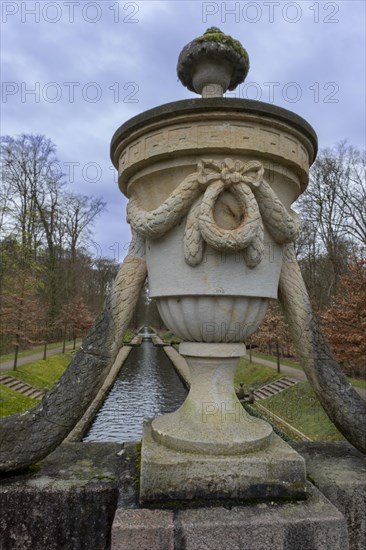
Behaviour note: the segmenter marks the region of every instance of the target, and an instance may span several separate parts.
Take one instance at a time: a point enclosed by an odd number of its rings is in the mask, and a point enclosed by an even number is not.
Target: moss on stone
[[[136,442],[136,469],[135,484],[138,488],[140,487],[141,467],[141,456],[142,446],[142,442],[138,442],[137,444]]]
[[[231,48],[242,57],[249,63],[249,58],[247,52],[239,41],[226,34],[217,27],[209,27],[203,35],[195,39],[194,42],[198,43],[207,42],[214,42],[218,43],[223,44]]]
[[[307,480],[313,484],[313,485],[317,486],[317,485],[313,476],[309,473],[307,473]]]
[[[100,474],[93,477],[99,480],[105,480],[112,481],[116,480],[116,476],[109,474]]]
[[[28,467],[28,471],[33,473],[38,472],[41,470],[41,464],[37,463],[33,464]]]

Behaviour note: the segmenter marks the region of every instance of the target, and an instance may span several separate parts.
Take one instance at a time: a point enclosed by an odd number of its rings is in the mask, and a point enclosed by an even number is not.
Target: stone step
[[[275,395],[291,387],[298,382],[288,377],[284,377],[260,388],[254,392],[254,396],[256,400],[261,400],[266,399]]]
[[[34,388],[34,389],[25,388],[21,393],[33,399],[42,399],[44,395],[44,392],[40,390]]]
[[[16,391],[23,387],[23,384],[21,382],[17,381],[11,381],[7,383],[7,386],[12,389],[16,390]]]
[[[297,383],[296,380],[286,377],[284,377],[279,380],[275,381],[275,383],[278,383],[286,385],[288,387],[292,386]]]
[[[9,381],[13,380],[13,377],[7,375],[3,375],[1,376],[0,377],[0,383],[5,383],[5,381]]]
[[[255,401],[256,400],[261,400],[266,399],[271,397],[276,394],[272,394],[265,392],[254,392]]]
[[[5,385],[9,388],[22,394],[32,399],[43,399],[45,392],[26,383],[21,381],[16,378],[9,375],[2,375],[0,378],[0,383]]]
[[[262,388],[261,390],[263,394],[269,397],[276,394],[277,392],[274,388],[264,387],[266,388]]]
[[[258,400],[262,400],[267,398],[269,396],[264,393],[263,393],[259,390],[255,392],[254,393],[255,399]]]
[[[274,382],[273,382],[271,386],[273,388],[277,388],[281,390],[284,389],[286,389],[292,385],[287,382],[278,381]]]

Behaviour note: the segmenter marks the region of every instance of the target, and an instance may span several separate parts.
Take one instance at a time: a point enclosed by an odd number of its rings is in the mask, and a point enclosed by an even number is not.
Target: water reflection
[[[169,359],[161,348],[154,347],[150,341],[144,341],[140,347],[133,348],[106,400],[96,416],[92,425],[83,441],[101,441],[112,442],[135,441],[141,439],[144,418],[154,417],[160,414],[176,410],[183,402],[187,394],[185,387],[176,373]]]

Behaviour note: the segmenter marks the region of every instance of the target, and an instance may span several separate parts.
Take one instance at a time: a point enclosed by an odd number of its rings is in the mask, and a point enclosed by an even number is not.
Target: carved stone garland
[[[152,239],[160,238],[176,225],[187,215],[183,244],[185,261],[192,267],[199,265],[202,260],[205,243],[221,252],[232,253],[243,250],[245,260],[248,267],[255,267],[261,262],[264,251],[264,236],[263,223],[277,244],[292,243],[299,234],[300,226],[296,213],[288,211],[268,184],[263,178],[264,170],[263,165],[257,161],[250,161],[245,163],[227,158],[223,162],[203,159],[198,163],[197,171],[187,176],[165,201],[156,209],[152,211],[143,210],[137,197],[132,197],[128,205],[128,220],[133,228],[139,235]],[[214,218],[214,206],[223,190],[229,190],[235,197],[242,211],[242,221],[236,229],[224,229],[217,224]]]

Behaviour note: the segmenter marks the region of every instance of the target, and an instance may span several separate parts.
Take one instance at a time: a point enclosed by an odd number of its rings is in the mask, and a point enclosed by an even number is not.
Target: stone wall
[[[269,502],[257,503],[223,502],[193,503],[189,505],[170,504],[167,508],[139,507],[139,480],[137,461],[137,447],[133,444],[97,443],[80,443],[64,444],[32,470],[2,477],[0,492],[0,546],[2,550],[124,550],[155,550],[201,550],[237,549],[274,550],[338,550],[364,550],[366,533],[366,458],[349,443],[298,443],[293,445],[306,460],[309,483],[309,499],[292,503]]]

